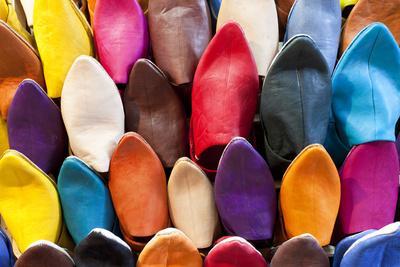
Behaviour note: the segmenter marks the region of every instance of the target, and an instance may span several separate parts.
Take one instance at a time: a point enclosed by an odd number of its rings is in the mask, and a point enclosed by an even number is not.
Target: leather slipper
[[[116,223],[116,217],[108,188],[102,178],[83,161],[76,157],[70,156],[64,162],[59,173],[57,186],[61,201],[66,224],[76,244],[85,238],[92,229],[97,228],[102,228],[111,231]]]
[[[309,233],[315,237],[321,246],[329,245],[339,208],[341,194],[340,191],[340,179],[334,163],[327,152],[321,145],[315,144],[307,147],[297,156],[288,168],[283,178],[280,193],[280,202],[281,214],[286,237],[291,238],[305,233]]]
[[[220,160],[215,181],[215,199],[222,223],[229,234],[240,236],[248,240],[255,241],[264,241],[272,238],[273,233],[277,207],[277,202],[274,181],[268,166],[265,161],[252,146],[248,141],[243,138],[238,137],[233,139],[226,147]]]
[[[191,159],[203,169],[211,174],[215,174],[220,157],[226,145],[236,136],[249,137],[252,127],[258,101],[259,85],[257,70],[249,45],[239,24],[230,21],[220,29],[211,41],[201,59],[195,74],[192,92],[192,113],[190,131]]]
[[[129,246],[121,239],[105,229],[95,228],[77,245],[74,251],[74,259],[77,267],[96,267],[101,266],[105,267],[124,266],[135,267],[136,259]]]
[[[94,55],[94,51],[92,33],[89,25],[84,16],[80,11],[72,0],[60,0],[56,1],[50,0],[35,0],[34,5],[34,27],[35,37],[40,56],[43,63],[43,68],[49,97],[54,98],[60,98],[64,81],[68,71],[76,58],[81,55]]]
[[[202,259],[200,254],[197,249],[188,237],[186,237],[184,233],[179,230],[172,228],[168,228],[159,232],[153,237],[140,254],[138,259],[137,266],[140,267],[163,266],[168,267],[183,267],[187,266],[194,267],[202,267]]]
[[[215,20],[217,20],[221,4],[222,0],[210,0],[208,1],[212,17]]]
[[[148,15],[150,35],[152,44],[152,49],[155,62],[165,73],[172,83],[179,85],[189,83],[193,81],[194,74],[200,58],[207,46],[212,36],[211,29],[211,23],[208,5],[205,0],[193,0],[189,1],[175,0],[158,0],[149,2],[149,10]]]
[[[124,112],[121,98],[115,84],[100,64],[94,58],[86,56],[80,56],[74,62],[65,80],[61,101],[61,108],[62,114],[68,135],[70,144],[73,154],[80,158],[100,173],[108,172],[111,156],[120,138],[124,132]]]
[[[279,35],[280,40],[283,40],[286,30],[287,20],[288,16],[293,5],[295,1],[296,0],[275,0],[278,18],[279,26]]]
[[[331,99],[331,82],[329,69],[324,58],[316,44],[308,35],[297,35],[288,41],[273,61],[265,79],[261,95],[260,112],[260,118],[264,131],[265,139],[266,157],[275,179],[280,179],[292,160],[308,145],[315,143],[321,144],[325,141],[329,118]]]
[[[278,51],[279,34],[278,27],[278,20],[276,6],[274,0],[254,0],[250,1],[232,0],[227,1],[222,1],[218,16],[217,25],[217,31],[219,31],[227,22],[234,21],[241,25],[249,44],[257,66],[259,76],[265,76],[270,65],[274,57]]]
[[[167,186],[165,174],[163,167],[159,159],[148,143],[138,133],[128,132],[121,139],[115,151],[112,156],[110,167],[109,187],[116,213],[119,219],[122,233],[126,242],[135,250],[139,250],[143,248],[148,239],[161,230],[167,227],[169,223],[167,196]]]
[[[9,109],[8,120],[8,133],[10,148],[21,152],[31,160],[46,173],[57,173],[67,153],[68,140],[66,132],[59,107],[49,98],[44,90],[34,80],[26,79],[19,85],[13,100]]]
[[[184,108],[179,98],[169,83],[163,72],[153,63],[149,60],[145,59],[140,59],[135,64],[131,71],[128,85],[125,91],[123,100],[125,112],[125,119],[126,131],[133,131],[138,133],[147,141],[157,154],[165,167],[172,167],[176,161],[178,159],[186,154],[187,147],[186,118]]]
[[[13,267],[15,262],[15,258],[13,254],[13,249],[10,241],[8,237],[3,231],[4,230],[0,230],[0,266],[5,267]]]
[[[0,20],[4,21],[6,23],[21,36],[31,45],[34,45],[34,40],[32,35],[25,29],[23,25],[19,19],[16,11],[13,5],[13,1],[7,0],[1,0],[0,3]]]
[[[219,232],[219,220],[214,198],[214,191],[211,183],[203,171],[193,162],[187,158],[181,158],[175,164],[172,170],[168,183],[168,193],[169,209],[172,222],[175,227],[185,233],[192,241],[197,248],[201,249],[210,247],[214,239]]]

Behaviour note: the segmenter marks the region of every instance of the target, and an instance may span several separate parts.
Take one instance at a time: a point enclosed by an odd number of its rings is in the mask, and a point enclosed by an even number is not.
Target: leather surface
[[[380,22],[386,25],[390,30],[399,45],[400,43],[400,26],[399,22],[400,18],[400,0],[359,0],[357,4],[354,7],[345,23],[342,34],[341,52],[344,52],[359,32],[372,23],[376,22]]]
[[[210,0],[208,1],[212,17],[215,19],[219,18],[218,17],[219,12],[222,0]]]
[[[275,0],[278,18],[279,26],[279,32],[280,40],[282,40],[285,34],[286,30],[287,19],[290,11],[295,1],[296,0]]]
[[[178,229],[185,233],[192,241],[196,247],[200,249],[211,247],[214,237],[219,233],[219,219],[217,209],[215,203],[213,186],[203,171],[188,158],[180,158],[173,167],[168,183],[168,196],[170,215],[173,225]]]
[[[99,172],[107,172],[109,169],[109,163],[112,154],[120,138],[124,132],[124,112],[121,98],[115,84],[102,67],[94,58],[86,56],[80,56],[73,64],[66,78],[64,85],[61,102],[61,111],[68,135],[71,149],[73,153]]]
[[[21,3],[25,14],[28,26],[31,27],[33,26],[33,18],[34,4],[35,0],[20,0]]]
[[[260,118],[264,130],[266,154],[267,160],[275,179],[280,179],[290,163],[307,145],[315,143],[323,143],[326,137],[329,117],[331,98],[331,82],[329,70],[323,56],[311,38],[305,35],[298,35],[288,41],[276,57],[269,70],[263,85],[260,107]]]
[[[223,153],[218,167],[214,185],[215,189],[215,199],[221,220],[228,234],[240,236],[248,240],[254,241],[271,239],[273,234],[276,212],[277,201],[273,178],[268,166],[265,161],[251,145],[248,141],[243,138],[234,138],[226,147]]]
[[[184,108],[179,98],[160,69],[149,60],[145,59],[140,59],[135,64],[130,74],[129,82],[124,94],[124,101],[126,131],[133,131],[139,133],[150,144],[157,154],[165,167],[172,167],[178,158],[182,157],[186,154],[187,146],[186,120]]]
[[[92,229],[97,228],[101,228],[112,231],[116,218],[109,190],[100,176],[85,163],[78,158],[73,156],[67,158],[64,162],[60,170],[57,187],[60,197],[64,215],[65,221],[69,231],[75,242],[77,244],[87,236]]]
[[[64,249],[60,247],[53,243],[46,241],[39,241],[34,243],[20,256],[16,262],[15,267],[69,267],[74,267],[75,265],[73,260]]]
[[[0,266],[5,267],[13,267],[15,262],[14,255],[13,256],[12,246],[10,241],[6,234],[2,231],[4,230],[0,230]]]
[[[197,267],[202,267],[202,259],[197,249],[188,237],[184,235],[184,233],[179,230],[172,228],[168,228],[157,233],[146,246],[139,256],[137,264],[138,267],[182,267],[186,266]]]
[[[62,120],[60,108],[48,97],[43,89],[33,80],[27,79],[20,84],[15,95],[9,110],[8,121],[8,132],[10,148],[21,152],[31,160],[46,173],[57,173],[67,153],[67,143],[68,141],[66,131]]]
[[[96,0],[95,11],[93,21],[93,26],[95,37],[95,42],[98,56],[101,63],[114,81],[116,83],[127,84],[129,73],[132,67],[137,60],[146,56],[148,52],[149,41],[147,21],[140,6],[137,1],[127,0]]]
[[[28,159],[22,154],[13,150],[7,150],[0,159],[0,189],[2,193],[0,196],[0,211],[10,233],[15,241],[20,251],[24,252],[32,242],[43,239],[53,242],[57,242],[60,238],[62,227],[62,213],[57,192],[55,183],[44,173]]]
[[[152,49],[156,64],[162,69],[169,78],[172,83],[180,85],[192,82],[194,74],[200,58],[208,44],[211,38],[211,23],[208,5],[206,0],[153,0],[149,2],[149,10],[148,14],[150,35],[152,44]]]
[[[34,27],[35,37],[38,49],[43,65],[44,74],[46,81],[48,95],[52,98],[60,98],[61,92],[65,78],[70,68],[77,57],[81,55],[87,55],[92,56],[94,52],[91,28],[83,15],[71,0],[61,0],[57,1],[49,0],[35,0],[34,7]]]
[[[338,220],[338,224],[343,234],[351,234],[371,229],[378,229],[394,221],[395,214],[398,195],[399,173],[399,163],[395,143],[393,142],[381,142],[377,141],[356,146],[352,149],[342,166],[340,173],[341,181],[341,190],[342,194]]]
[[[304,233],[309,233],[315,237],[321,246],[329,245],[339,208],[341,194],[340,189],[340,178],[333,162],[324,148],[320,145],[310,145],[301,152],[292,163],[287,170],[283,178],[280,193],[280,205],[285,231],[287,238],[291,238]]]
[[[11,0],[1,0],[0,3],[0,20],[4,21],[5,22],[22,37],[30,44],[33,45],[34,43],[33,37],[28,32],[20,21],[18,17],[15,9]]]
[[[45,85],[43,76],[42,65],[38,55],[34,48],[22,38],[5,23],[0,21],[0,70],[0,115],[5,121],[7,118],[9,105],[10,105],[18,86],[24,79],[29,78],[33,79],[43,87]]]
[[[244,31],[246,37],[248,41],[257,66],[259,76],[265,76],[266,72],[278,50],[279,33],[278,26],[278,21],[276,8],[274,0],[254,0],[250,1],[232,0],[224,0],[221,4],[217,22],[217,31],[221,29],[227,22],[234,21],[240,24]]]
[[[204,267],[235,267],[242,266],[263,267],[267,267],[268,265],[262,255],[248,242],[244,238],[238,237],[227,237],[221,241],[216,244],[210,251],[206,257],[204,263]]]
[[[0,117],[0,154],[1,154],[8,149],[9,149],[8,137],[8,133],[7,126],[6,122]]]
[[[119,219],[121,228],[125,241],[134,249],[140,249],[144,244],[139,237],[149,237],[168,226],[169,220],[167,198],[167,187],[165,174],[161,163],[156,154],[145,140],[138,133],[127,132],[121,139],[112,157],[111,161],[109,183],[109,187],[116,212]]]
[[[395,141],[395,126],[400,114],[400,108],[398,104],[400,100],[400,82],[398,75],[400,68],[400,49],[387,28],[383,24],[375,23],[366,28],[357,36],[339,61],[332,78],[333,89],[332,108],[339,139],[349,148],[354,145],[360,144],[377,140]]]
[[[257,106],[259,89],[257,69],[248,44],[239,24],[230,22],[220,29],[211,41],[200,61],[195,74],[192,92],[192,111],[190,135],[191,158],[205,170],[215,172],[220,157],[225,146],[236,136],[248,137],[250,133]]]
[[[341,266],[346,267],[377,266],[398,266],[400,262],[400,252],[398,244],[400,240],[400,222],[395,222],[397,223],[390,224],[379,230],[369,234],[357,240],[347,251],[342,259]]]
[[[271,261],[271,266],[288,267],[294,266],[303,267],[329,267],[330,265],[328,257],[324,250],[321,247],[316,239],[312,235],[308,234],[304,234],[292,238],[279,246]]]
[[[347,7],[353,6],[359,1],[357,0],[340,0],[341,8],[342,10],[346,8]]]
[[[128,245],[121,239],[105,229],[96,228],[91,231],[86,238],[81,241],[76,247],[74,251],[74,259],[77,266],[89,267],[108,266],[124,266],[135,267],[135,257]]]
[[[340,0],[297,0],[291,10],[288,19],[285,36],[285,42],[294,36],[300,34],[306,34],[312,38],[323,55],[329,67],[330,73],[332,73],[336,62],[339,44],[341,29],[341,17]]]
[[[344,255],[351,246],[359,239],[367,235],[376,231],[377,230],[368,230],[363,232],[349,236],[343,239],[339,242],[335,248],[334,258],[333,259],[333,267],[340,267],[341,262]]]

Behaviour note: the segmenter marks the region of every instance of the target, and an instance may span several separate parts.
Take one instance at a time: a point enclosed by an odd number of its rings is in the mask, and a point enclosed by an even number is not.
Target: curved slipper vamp
[[[220,238],[223,240],[218,242],[210,251],[206,257],[204,263],[204,267],[237,267],[242,266],[263,267],[267,267],[268,265],[260,252],[255,248],[247,241],[243,238],[234,236],[236,237]]]
[[[148,29],[146,19],[140,6],[137,1],[127,0],[97,0],[96,3],[93,23],[97,52],[101,63],[107,71],[115,83],[119,83],[126,84],[128,80],[128,76],[131,69],[134,64],[138,59],[146,56],[149,44]]]
[[[48,95],[52,98],[60,98],[64,81],[68,71],[76,58],[81,55],[93,55],[92,33],[89,25],[83,15],[71,0],[60,0],[56,1],[50,0],[35,0],[34,7],[34,24],[35,38],[42,62],[46,81]]]
[[[271,261],[271,266],[286,267],[296,266],[297,267],[329,267],[330,265],[328,256],[318,243],[318,242],[312,235],[308,234],[304,234],[292,238],[279,246]]]
[[[62,227],[62,218],[61,209],[55,183],[35,165],[19,152],[13,150],[9,150],[5,152],[0,160],[0,192],[0,211],[10,233],[16,241],[19,251],[24,252],[32,242],[43,239],[53,242],[57,242],[60,236]]]
[[[227,22],[234,21],[241,25],[248,41],[257,66],[259,76],[265,76],[266,72],[278,50],[279,33],[278,30],[278,21],[276,8],[274,0],[253,0],[249,1],[233,0],[222,1],[217,22],[217,31],[221,29]]]
[[[310,37],[303,35],[297,35],[287,42],[275,59],[268,72],[264,83],[261,98],[260,116],[266,139],[266,156],[275,178],[280,179],[290,163],[307,145],[315,143],[322,144],[325,140],[328,126],[331,98],[331,83],[330,74],[325,60],[316,45]]]
[[[121,266],[125,267],[135,267],[135,258],[129,246],[121,239],[105,229],[96,228],[91,231],[75,248],[74,253],[74,258],[77,267],[96,267],[100,266],[107,267]]]
[[[175,163],[168,182],[168,195],[170,214],[173,225],[177,228],[185,233],[193,242],[197,248],[206,248],[210,247],[219,227],[219,220],[214,198],[214,191],[211,183],[203,171],[193,162],[187,158],[181,158]]]
[[[124,94],[124,106],[126,117],[126,131],[133,131],[138,133],[150,144],[157,154],[165,167],[172,167],[177,159],[185,155],[187,145],[186,124],[185,112],[181,101],[172,88],[167,79],[160,69],[149,60],[145,59],[141,59],[136,62],[131,72],[128,86]]]
[[[326,60],[330,71],[329,73],[332,73],[335,65],[338,51],[341,28],[341,12],[339,0],[297,0],[291,10],[289,16],[286,30],[285,41],[286,41],[296,35],[301,34],[309,35],[315,42]]]
[[[201,59],[195,75],[192,94],[191,141],[191,158],[205,170],[215,173],[221,155],[226,145],[236,136],[249,137],[257,105],[258,91],[258,79],[256,66],[249,47],[243,32],[238,24],[230,22],[220,29],[210,43]]]
[[[276,212],[276,193],[273,179],[268,166],[264,160],[252,146],[243,138],[234,138],[227,146],[222,156],[219,164],[215,181],[215,197],[218,210],[223,224],[229,234],[240,236],[248,240],[254,241],[272,239]]]
[[[400,18],[400,0],[392,0],[388,1],[376,0],[359,0],[357,4],[354,7],[344,25],[342,36],[341,52],[345,51],[352,41],[363,28],[375,22],[381,22],[387,26],[390,30],[399,44],[400,44],[400,26],[399,22]],[[352,0],[353,4],[358,1]]]
[[[292,163],[287,170],[283,178],[280,194],[280,201],[282,217],[286,235],[290,238],[306,233],[312,234],[318,241],[321,246],[329,245],[339,208],[340,200],[340,178],[333,162],[324,148],[320,145],[310,145],[301,152]]]
[[[167,198],[166,177],[161,163],[156,154],[145,140],[138,133],[129,132],[124,135],[118,145],[112,157],[110,169],[110,175],[109,186],[114,206],[121,225],[121,229],[124,235],[124,239],[132,248],[137,250],[142,248],[144,243],[135,239],[141,237],[150,237],[168,226],[169,220]]]
[[[350,149],[354,145],[375,141],[395,141],[395,126],[400,114],[400,82],[398,78],[400,70],[400,49],[387,28],[382,23],[376,23],[367,27],[357,36],[339,61],[332,78],[333,90],[332,108],[338,134],[343,143]]]
[[[149,10],[148,14],[150,34],[152,45],[152,49],[156,64],[162,69],[174,84],[183,84],[192,82],[194,74],[200,58],[208,44],[211,38],[211,23],[208,6],[206,0],[155,0],[149,2]]]
[[[381,142],[377,141],[372,143],[362,144],[357,146],[352,149],[342,166],[340,173],[341,181],[341,190],[342,194],[339,215],[339,223],[341,232],[347,235],[371,229],[378,229],[394,221],[395,214],[398,195],[399,171],[399,163],[395,143],[393,142]]]
[[[8,121],[8,132],[10,148],[21,152],[31,160],[46,173],[56,173],[58,170],[67,152],[67,136],[62,119],[61,112],[57,105],[51,100],[37,83],[29,79],[23,81],[19,86],[9,110]]]
[[[64,162],[61,168],[58,179],[58,189],[67,226],[76,244],[86,237],[89,232],[95,228],[103,228],[107,230],[112,230],[116,219],[109,191],[99,175],[94,172],[87,164],[75,157],[69,157]]]
[[[117,87],[99,63],[94,58],[86,56],[81,56],[76,59],[65,80],[61,102],[61,108],[62,114],[68,135],[71,149],[73,153],[92,167],[99,172],[107,172],[109,169],[109,164],[111,156],[120,138],[124,132],[124,112],[122,102]]]
[[[173,228],[167,228],[157,233],[149,242],[140,254],[138,259],[137,266],[140,267],[151,267],[155,266],[174,267],[184,267],[188,266],[193,267],[202,267],[202,259],[200,254],[197,249],[188,237],[185,236],[183,232]]]
[[[386,226],[381,229],[364,236],[359,239],[348,249],[344,255],[340,267],[380,266],[398,266],[400,262],[400,250],[399,246],[400,238],[400,221]]]
[[[0,60],[1,64],[0,73],[0,115],[5,121],[7,118],[9,105],[10,105],[12,101],[19,84],[25,79],[29,78],[33,79],[43,87],[45,85],[43,75],[41,62],[37,53],[34,48],[23,39],[4,22],[0,20]]]
[[[75,265],[74,261],[64,249],[49,241],[40,240],[31,244],[27,250],[19,257],[14,267],[74,267]]]

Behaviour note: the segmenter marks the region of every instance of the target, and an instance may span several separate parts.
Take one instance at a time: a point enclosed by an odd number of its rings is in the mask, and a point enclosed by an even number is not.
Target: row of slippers
[[[64,249],[55,244],[48,241],[38,241],[31,244],[24,254],[19,257],[15,264],[11,249],[11,245],[6,235],[0,232],[0,261],[2,267],[74,267],[95,267],[99,266],[112,267],[154,266],[197,267],[239,267],[243,266],[262,267],[269,266],[263,255],[244,239],[240,237],[225,237],[218,240],[203,261],[203,257],[183,232],[173,228],[164,229],[156,234],[137,257],[126,243],[112,233],[104,229],[95,228],[75,247],[73,257]],[[400,262],[400,252],[398,245],[400,238],[400,222],[385,226],[378,230],[369,230],[347,237],[338,244],[333,259],[333,267],[382,266],[398,266]],[[319,245],[316,239],[311,234],[304,234],[292,238],[278,247],[271,260],[270,267],[288,267],[292,266],[307,267],[329,267],[330,263],[326,253]]]

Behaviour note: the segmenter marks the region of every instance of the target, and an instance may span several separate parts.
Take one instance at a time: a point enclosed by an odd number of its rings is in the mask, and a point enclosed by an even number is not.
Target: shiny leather
[[[344,255],[349,248],[359,239],[367,235],[376,231],[377,230],[368,230],[363,232],[349,236],[343,239],[339,242],[335,248],[335,252],[334,254],[332,267],[340,267],[341,262]]]
[[[104,69],[94,58],[86,56],[79,56],[73,64],[65,80],[61,101],[61,111],[69,138],[70,146],[73,153],[92,167],[99,172],[107,172],[109,169],[109,163],[112,154],[120,138],[124,132],[124,112],[122,102],[117,87]]]
[[[137,237],[149,237],[168,226],[169,221],[167,197],[167,188],[166,179],[163,167],[156,154],[150,146],[139,134],[132,132],[127,132],[121,139],[112,157],[110,166],[109,187],[113,203],[120,222],[121,229],[125,240],[134,250],[140,250],[146,243]]]
[[[376,22],[380,22],[386,25],[392,33],[398,44],[400,44],[400,0],[359,0],[357,4],[354,7],[345,23],[342,34],[341,52],[344,52],[351,43],[353,39],[357,36],[359,32],[372,23]]]
[[[178,229],[185,233],[192,241],[196,247],[200,249],[211,247],[214,238],[219,232],[219,219],[217,209],[215,203],[213,186],[203,171],[193,162],[187,158],[182,158],[177,161],[172,170],[168,183],[168,197],[170,214],[173,225]]]
[[[32,35],[25,29],[23,25],[20,21],[18,17],[15,9],[13,5],[11,0],[1,0],[0,3],[0,20],[4,21],[5,22],[22,37],[30,44],[33,45],[34,41]]]
[[[74,253],[74,260],[77,266],[87,267],[110,266],[118,266],[135,267],[135,257],[130,248],[124,241],[105,229],[97,228],[91,231],[75,248]]]
[[[32,242],[43,239],[53,242],[57,242],[60,238],[63,226],[61,205],[60,204],[55,182],[22,154],[13,150],[7,150],[0,159],[0,189],[2,193],[0,196],[0,211],[10,233],[15,241],[20,251],[24,252]]]
[[[222,0],[210,0],[208,1],[212,17],[214,18],[212,19],[217,19],[218,17],[219,12]]]
[[[33,79],[43,87],[45,85],[43,76],[42,65],[39,56],[33,47],[14,31],[4,22],[0,21],[0,70],[0,115],[5,121],[7,118],[9,105],[10,105],[18,86],[24,79],[29,78]]]
[[[296,0],[275,0],[278,17],[279,27],[279,32],[280,40],[282,40],[284,36],[286,31],[287,19],[291,9],[295,1]]]
[[[315,143],[323,143],[326,137],[329,117],[331,98],[331,82],[329,69],[315,42],[309,37],[305,35],[299,35],[294,37],[286,43],[271,65],[264,82],[261,95],[260,112],[260,119],[264,130],[266,154],[267,160],[275,179],[280,179],[290,163],[307,145]]]
[[[400,50],[396,42],[386,26],[377,22],[366,28],[357,36],[341,58],[334,72],[332,80],[333,87],[332,106],[333,113],[339,138],[348,149],[355,145],[378,140],[395,141],[395,126],[400,114],[400,82],[398,75],[400,68]]]
[[[6,122],[0,117],[0,154],[1,154],[8,149],[9,149],[8,137],[8,133],[7,126]]]
[[[252,146],[250,143],[243,138],[239,137],[233,139],[226,147],[219,163],[215,180],[215,197],[218,210],[223,224],[228,234],[240,236],[248,240],[267,240],[272,238],[276,214],[277,202],[274,181],[268,166],[265,161]]]
[[[399,175],[399,162],[395,144],[394,142],[381,142],[378,141],[359,145],[353,148],[343,164],[340,172],[341,182],[341,202],[338,219],[338,224],[342,233],[346,235],[355,233],[371,229],[378,229],[394,221],[395,214],[398,195]]]
[[[75,265],[73,260],[66,250],[49,241],[40,240],[30,245],[29,249],[24,252],[18,259],[16,262],[15,267],[70,267],[74,267]]]
[[[172,228],[168,228],[157,233],[140,254],[137,263],[137,267],[151,267],[155,266],[172,267],[183,267],[187,266],[194,267],[202,267],[202,259],[197,249],[188,237],[184,235],[184,233],[179,230]]]
[[[50,0],[35,0],[34,7],[34,27],[35,37],[38,49],[43,65],[44,74],[46,82],[48,95],[52,98],[60,98],[61,92],[65,78],[72,64],[79,55],[87,55],[92,56],[94,53],[92,34],[89,24],[72,0],[60,0],[56,1]]]
[[[325,252],[318,243],[318,242],[312,235],[308,234],[305,234],[294,237],[280,245],[274,255],[271,262],[271,266],[288,267],[310,267],[308,266],[317,267],[329,267],[330,265],[328,257]]]
[[[65,160],[60,170],[58,177],[58,182],[57,186],[61,201],[66,224],[71,235],[76,245],[87,236],[92,229],[97,228],[102,228],[111,231],[116,223],[116,218],[109,190],[101,177],[84,162],[77,157],[71,156]]]
[[[274,0],[254,0],[250,1],[232,0],[224,0],[222,2],[217,21],[217,31],[221,29],[227,22],[234,21],[240,24],[244,31],[246,37],[248,41],[257,66],[259,76],[265,76],[266,72],[278,50],[279,33],[278,30],[278,21],[275,3]]]
[[[88,8],[90,17],[91,25],[93,25],[94,9],[95,11],[96,0],[87,0],[88,2]],[[137,0],[137,1],[141,6],[144,13],[145,14],[147,13],[148,9],[148,4],[149,0]]]
[[[180,85],[192,82],[194,74],[200,58],[208,44],[212,36],[210,15],[206,0],[153,0],[149,2],[149,10],[148,15],[150,35],[152,44],[152,49],[155,62],[165,73],[172,83]]]
[[[236,136],[249,137],[257,106],[259,89],[257,69],[248,44],[239,24],[230,22],[220,29],[211,41],[200,61],[195,75],[192,92],[192,112],[190,134],[191,158],[205,170],[211,173],[215,173],[219,159],[225,146]]]
[[[109,74],[115,83],[126,84],[128,80],[129,73],[132,67],[137,60],[146,56],[148,52],[149,42],[148,29],[146,19],[140,6],[137,1],[127,0],[96,0],[95,11],[93,21],[93,25],[95,41],[98,56],[100,62]]]
[[[341,262],[341,267],[350,267],[373,266],[398,266],[399,262],[400,254],[398,243],[400,239],[400,221],[392,224],[388,225],[381,229],[367,235],[357,240],[346,252]]]
[[[242,266],[263,267],[267,267],[268,265],[263,257],[259,251],[258,251],[247,241],[244,238],[235,236],[236,237],[230,237],[222,238],[210,251],[206,257],[204,263],[204,267],[237,267]]]
[[[8,133],[10,148],[19,151],[25,155],[46,173],[57,173],[67,153],[67,145],[68,141],[66,132],[59,107],[50,99],[42,88],[37,83],[29,79],[25,79],[19,86],[9,109],[8,120]]]
[[[289,13],[284,40],[285,42],[294,36],[300,34],[304,34],[310,36],[314,41],[327,62],[331,74],[332,73],[336,62],[339,44],[341,29],[341,17],[340,0],[297,0]]]
[[[329,244],[335,223],[339,208],[340,200],[340,179],[335,166],[329,155],[321,145],[316,144],[306,147],[296,158],[288,168],[283,178],[280,193],[280,209],[286,236],[288,239],[304,233],[309,233],[315,237],[320,245],[324,246]]]
[[[150,144],[157,154],[165,167],[172,167],[177,159],[185,155],[187,147],[186,118],[184,108],[179,98],[163,73],[158,67],[149,60],[145,59],[141,59],[136,62],[131,72],[128,85],[125,91],[123,100],[125,112],[125,119],[126,131],[133,131],[139,133]]]
[[[10,241],[6,234],[5,234],[3,230],[0,230],[0,266],[5,267],[13,267],[15,262],[15,259],[13,254],[11,242]]]

